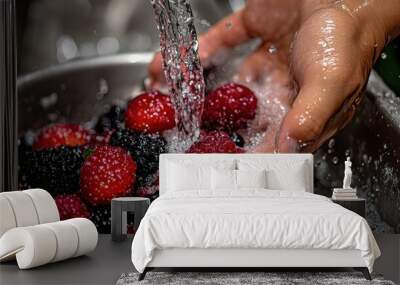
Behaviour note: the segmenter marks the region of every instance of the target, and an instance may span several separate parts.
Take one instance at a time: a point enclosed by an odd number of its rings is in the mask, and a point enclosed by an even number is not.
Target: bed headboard
[[[168,177],[167,173],[168,167],[167,168],[168,161],[177,161],[187,160],[193,164],[212,165],[219,161],[223,161],[232,160],[232,162],[242,159],[249,159],[253,158],[259,160],[259,159],[276,162],[279,161],[292,161],[296,162],[300,161],[304,161],[307,167],[308,178],[308,189],[305,191],[313,193],[313,155],[311,154],[161,154],[159,162],[159,175],[160,195],[164,194],[167,190],[166,188]]]

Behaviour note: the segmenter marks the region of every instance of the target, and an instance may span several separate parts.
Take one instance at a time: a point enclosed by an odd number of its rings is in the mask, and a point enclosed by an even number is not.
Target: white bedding
[[[132,261],[136,269],[141,273],[152,258],[155,249],[175,248],[254,248],[325,249],[359,249],[367,267],[372,271],[374,260],[381,254],[366,220],[354,213],[332,202],[326,197],[305,192],[251,189],[237,191],[220,191],[216,192],[190,191],[166,193],[154,201],[140,224],[133,241],[132,248]]]

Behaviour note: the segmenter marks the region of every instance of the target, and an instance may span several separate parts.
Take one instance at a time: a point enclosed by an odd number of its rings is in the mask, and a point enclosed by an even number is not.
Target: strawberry
[[[85,218],[89,218],[91,214],[87,207],[83,202],[79,196],[80,195],[74,194],[71,194],[67,195],[60,195],[56,196],[55,200],[58,210],[60,214],[60,219],[63,220],[73,218],[81,217]]]
[[[129,130],[125,130],[121,129],[114,132],[111,137],[109,145],[121,147],[129,151],[136,163],[138,168],[136,175],[136,187],[143,186],[148,179],[152,179],[153,174],[158,170],[159,162],[159,157],[161,153],[167,152],[167,143],[163,137],[157,134],[144,134]]]
[[[230,132],[247,127],[247,121],[254,119],[257,105],[257,99],[253,92],[248,88],[242,85],[235,83],[227,83],[214,90],[206,97],[202,119],[204,128],[214,130],[224,130]]]
[[[165,130],[173,128],[175,125],[175,112],[169,96],[157,91],[145,92],[135,98],[129,102],[125,115],[125,121],[126,127],[140,132],[149,133],[154,133],[161,132]]]
[[[137,168],[136,163],[128,152],[122,148],[105,145],[101,146],[97,146],[92,153],[88,156],[84,162],[80,172],[80,185],[82,196],[93,206],[107,204],[115,197],[125,196],[130,193],[133,188],[136,178],[136,172]]]
[[[33,145],[33,149],[38,150],[42,149],[55,148],[62,146],[80,146],[88,143],[91,139],[90,131],[77,124],[56,124],[43,129],[39,134],[35,141]]]
[[[214,131],[208,132],[202,131],[199,140],[192,145],[187,152],[190,153],[238,153],[243,151],[236,146],[235,142],[230,138],[228,134],[222,131]]]

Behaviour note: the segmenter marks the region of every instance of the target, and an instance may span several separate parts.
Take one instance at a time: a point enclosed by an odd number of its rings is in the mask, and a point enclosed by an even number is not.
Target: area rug
[[[162,284],[177,285],[195,284],[232,285],[260,284],[271,285],[297,285],[302,284],[313,285],[369,285],[396,285],[391,281],[385,280],[380,276],[374,276],[372,281],[366,280],[360,272],[320,272],[316,273],[310,272],[148,272],[144,280],[138,282],[138,273],[132,273],[122,274],[116,284],[119,285],[132,285],[141,284],[139,285],[151,284],[164,285]]]

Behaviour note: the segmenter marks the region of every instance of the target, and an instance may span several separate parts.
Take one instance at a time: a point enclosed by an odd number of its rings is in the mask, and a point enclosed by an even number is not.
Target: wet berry
[[[111,206],[110,204],[108,205],[98,206],[91,208],[92,215],[91,213],[90,219],[95,225],[97,229],[100,234],[109,234],[111,231]]]
[[[80,171],[80,183],[82,195],[87,202],[94,206],[110,203],[111,199],[116,197],[125,196],[132,191],[135,181],[137,165],[129,153],[123,148],[111,146],[98,146],[87,157]]]
[[[45,128],[41,130],[35,141],[33,145],[33,149],[38,150],[44,149],[55,148],[62,146],[80,146],[89,143],[91,139],[91,135],[90,131],[77,124],[57,124]]]
[[[78,194],[69,194],[65,195],[63,194],[55,197],[55,201],[60,215],[60,219],[62,220],[80,217],[87,218],[89,218],[91,214],[88,208],[82,200]]]
[[[245,142],[242,136],[235,132],[230,134],[230,137],[235,143],[238,147],[244,147]]]
[[[133,131],[120,129],[114,132],[111,137],[110,141],[110,145],[121,147],[129,151],[137,164],[137,180],[138,186],[144,185],[147,179],[158,170],[159,158],[159,154],[167,152],[167,144],[164,138],[157,134],[144,134]]]
[[[79,172],[84,160],[82,150],[77,147],[71,147],[61,146],[63,147],[41,150],[26,150],[20,152],[19,163],[19,176],[26,186],[30,188],[42,188],[48,191],[53,197],[59,194],[75,193],[79,191]]]
[[[222,131],[212,131],[210,132],[202,131],[199,140],[192,145],[187,152],[190,153],[237,153],[242,152],[241,149],[236,146],[235,141],[234,143],[228,134]]]
[[[204,128],[211,130],[224,130],[229,132],[248,127],[247,126],[247,121],[254,119],[257,105],[257,99],[253,92],[248,88],[242,85],[234,83],[228,83],[219,87],[210,93],[205,99],[204,110],[202,118]]]
[[[122,128],[124,125],[124,118],[125,112],[124,108],[121,107],[116,105],[112,105],[109,111],[104,114],[100,116],[95,127],[96,132],[100,134],[102,134],[107,131],[118,129]]]
[[[155,133],[170,129],[175,126],[175,112],[169,96],[157,91],[145,92],[131,100],[128,105],[125,115],[125,123],[127,128],[140,132],[149,133]]]

